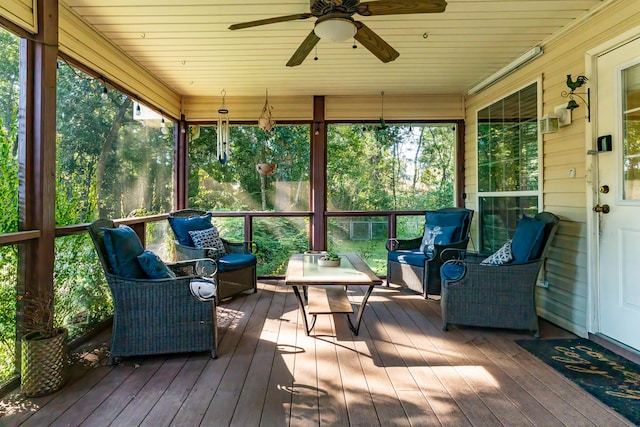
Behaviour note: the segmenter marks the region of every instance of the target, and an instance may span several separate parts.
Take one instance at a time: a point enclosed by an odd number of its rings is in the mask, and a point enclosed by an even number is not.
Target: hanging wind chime
[[[225,104],[226,91],[223,89],[221,93],[222,95],[222,105],[220,109],[218,109],[217,134],[217,158],[222,165],[226,164],[229,158],[229,137],[230,133],[229,120],[229,112]]]
[[[387,128],[386,121],[385,123],[384,116],[384,91],[381,91],[381,108],[380,125],[378,128],[378,130],[383,130]]]

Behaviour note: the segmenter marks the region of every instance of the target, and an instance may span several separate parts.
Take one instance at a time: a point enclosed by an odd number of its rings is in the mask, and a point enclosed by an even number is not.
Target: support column
[[[325,100],[324,96],[314,96],[313,105],[313,122],[311,128],[311,209],[313,213],[311,220],[311,231],[310,236],[311,242],[311,249],[316,250],[327,250],[327,224],[325,215],[326,207],[326,188],[327,136],[325,118]]]
[[[19,152],[20,173],[19,180],[19,231],[40,230],[40,237],[20,245],[18,267],[18,293],[45,298],[53,295],[55,221],[56,133],[56,86],[58,43],[58,0],[38,0],[37,4],[39,33],[30,40],[22,39],[21,44],[21,78]],[[23,332],[20,320],[18,326],[18,345]],[[20,346],[16,345],[17,360],[20,360]]]
[[[174,142],[174,210],[186,209],[188,200],[188,141],[189,130],[188,125],[183,115],[175,127]]]

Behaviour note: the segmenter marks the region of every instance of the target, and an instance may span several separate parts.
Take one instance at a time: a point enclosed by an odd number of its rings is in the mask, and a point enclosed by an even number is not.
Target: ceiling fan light
[[[335,42],[344,41],[354,37],[356,33],[356,28],[352,20],[341,18],[334,18],[332,19],[327,19],[316,23],[314,30],[314,32],[320,39]]]

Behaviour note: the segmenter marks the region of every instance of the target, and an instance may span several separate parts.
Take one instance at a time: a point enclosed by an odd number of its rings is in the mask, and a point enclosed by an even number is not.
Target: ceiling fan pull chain
[[[317,48],[317,44],[315,48],[315,53],[314,60],[317,61],[318,61],[319,57],[318,59]]]

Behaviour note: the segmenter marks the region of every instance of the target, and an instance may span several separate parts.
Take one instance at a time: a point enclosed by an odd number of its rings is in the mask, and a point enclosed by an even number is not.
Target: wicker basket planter
[[[55,392],[63,386],[66,380],[67,354],[67,347],[66,343],[68,331],[64,328],[57,328],[57,334],[50,338],[42,338],[42,333],[37,331],[26,334],[22,339],[21,382],[21,390],[27,397],[34,397],[46,395]]]

